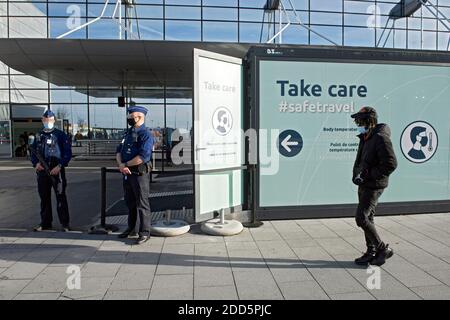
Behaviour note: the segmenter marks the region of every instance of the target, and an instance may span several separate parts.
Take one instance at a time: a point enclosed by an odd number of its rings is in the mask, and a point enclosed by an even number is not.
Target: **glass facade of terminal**
[[[34,1],[12,1],[0,0],[0,38],[56,38],[73,31],[63,38],[88,39],[126,39],[252,43],[267,42],[279,27],[279,14],[264,11],[265,0],[126,0],[134,5],[126,9],[124,5],[117,7],[113,0],[105,8],[105,1],[98,0]],[[13,70],[0,62],[0,124],[10,121],[13,145],[12,154],[19,156],[21,152],[16,152],[22,142],[20,137],[25,131],[29,132],[39,125],[39,115],[49,106],[63,122],[66,131],[87,140],[119,139],[125,126],[125,109],[117,106],[117,97],[122,94],[121,88],[81,87],[60,87]],[[377,45],[390,12],[398,0],[370,1],[330,0],[291,0],[302,23],[340,45],[373,47]],[[147,106],[151,112],[147,125],[152,128],[190,130],[192,126],[192,102],[189,90],[183,95],[168,88],[161,95],[161,88],[136,87],[129,90],[129,95],[136,104]],[[437,50],[448,50],[449,32],[430,11],[422,7],[410,17],[396,20],[388,39],[380,43],[388,48]],[[289,5],[289,1],[285,0],[287,13],[292,24],[283,34],[282,42],[286,44],[326,45],[330,43],[313,32],[301,27]],[[434,14],[442,13],[450,18],[450,0],[432,0]],[[120,32],[118,23],[119,9],[129,28]],[[99,17],[103,10],[104,14],[102,19],[78,30],[78,27]],[[6,133],[0,133],[0,141],[7,140]]]

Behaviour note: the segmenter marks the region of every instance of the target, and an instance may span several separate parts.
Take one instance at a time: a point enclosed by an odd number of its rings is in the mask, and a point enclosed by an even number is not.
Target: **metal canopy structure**
[[[163,41],[128,40],[50,39],[28,39],[0,39],[0,61],[12,68],[23,73],[49,82],[58,86],[69,86],[86,88],[86,86],[103,87],[119,87],[124,86],[129,88],[138,87],[159,88],[163,87],[184,88],[192,88],[193,60],[193,49],[197,48],[240,58],[244,58],[251,44]]]
[[[395,24],[397,20],[410,17],[420,9],[424,8],[429,11],[430,14],[435,17],[440,24],[448,31],[450,32],[450,19],[445,15],[443,11],[438,8],[432,1],[426,0],[400,0],[391,10],[381,35],[376,43],[376,47],[379,47],[383,39],[383,35],[385,34],[386,30],[389,30],[384,42],[383,47],[385,47],[388,40],[391,34],[393,29],[395,29]],[[450,36],[449,38],[447,48],[447,50],[450,50]],[[423,12],[421,12],[420,18],[423,19]],[[388,27],[389,23],[392,25]],[[423,30],[423,24],[422,26],[422,32]]]

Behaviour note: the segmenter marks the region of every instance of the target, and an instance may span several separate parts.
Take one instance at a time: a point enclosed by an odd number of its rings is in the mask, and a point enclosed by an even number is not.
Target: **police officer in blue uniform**
[[[150,232],[151,214],[149,198],[150,180],[150,173],[151,169],[150,162],[154,142],[150,130],[145,127],[145,117],[148,111],[145,107],[139,106],[133,106],[128,109],[128,114],[127,121],[130,126],[117,150],[116,159],[119,169],[123,176],[124,198],[129,211],[128,216],[128,227],[123,233],[119,235],[119,238],[125,238],[136,234],[135,230],[138,216],[140,222],[138,236],[135,244],[141,244],[149,240],[150,236]]]
[[[33,229],[36,231],[41,231],[51,229],[53,220],[52,211],[51,190],[54,189],[57,201],[57,211],[60,222],[62,226],[62,231],[70,231],[69,222],[70,222],[66,190],[67,183],[66,179],[65,170],[71,160],[72,154],[71,145],[66,134],[62,131],[54,128],[55,120],[55,115],[51,110],[47,110],[42,117],[43,129],[35,138],[31,146],[40,156],[41,160],[45,161],[45,164],[41,163],[35,153],[31,153],[31,162],[36,170],[37,176],[38,190],[41,201],[41,223]],[[49,172],[44,169],[47,165]]]

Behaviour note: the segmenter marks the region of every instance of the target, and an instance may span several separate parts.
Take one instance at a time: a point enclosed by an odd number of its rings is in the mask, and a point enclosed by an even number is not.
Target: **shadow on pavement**
[[[0,230],[0,237],[15,237],[26,236],[25,241],[33,241],[32,239],[61,240],[88,241],[109,240],[109,245],[114,250],[105,250],[97,251],[98,247],[86,245],[49,243],[0,243],[0,256],[20,252],[26,252],[19,260],[23,262],[39,263],[58,264],[84,264],[88,262],[111,264],[138,265],[187,266],[193,266],[195,260],[195,266],[214,267],[229,267],[230,265],[234,268],[286,268],[350,269],[366,269],[356,265],[351,261],[335,261],[294,259],[272,258],[252,258],[232,256],[228,257],[208,256],[172,253],[150,252],[152,246],[151,241],[139,247],[139,251],[119,250],[120,246],[134,244],[132,239],[121,240],[114,235],[101,236],[76,233],[54,233],[48,232],[34,233]],[[149,252],[144,251],[147,246]],[[117,242],[116,248],[113,242]],[[56,257],[53,253],[57,252]],[[46,252],[48,256],[46,261]]]

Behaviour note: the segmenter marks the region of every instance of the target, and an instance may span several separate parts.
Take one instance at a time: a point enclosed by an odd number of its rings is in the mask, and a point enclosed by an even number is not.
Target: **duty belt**
[[[131,172],[131,173],[141,175],[148,173],[151,171],[151,165],[148,163],[142,163],[142,164],[134,166],[130,166],[128,167]]]

